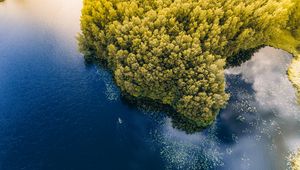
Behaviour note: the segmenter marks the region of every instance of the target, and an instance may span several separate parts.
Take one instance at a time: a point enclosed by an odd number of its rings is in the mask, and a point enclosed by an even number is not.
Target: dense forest
[[[84,0],[84,6],[82,10],[81,24],[82,34],[79,38],[81,51],[85,56],[87,60],[99,61],[106,64],[113,74],[117,85],[125,92],[137,98],[147,98],[170,106],[191,123],[203,128],[213,123],[219,111],[225,106],[230,96],[225,91],[225,84],[224,69],[231,66],[231,63],[242,61],[242,57],[262,46],[268,45],[285,50],[293,54],[295,58],[289,72],[290,78],[296,87],[300,89],[299,82],[300,71],[299,67],[300,41],[300,0]]]

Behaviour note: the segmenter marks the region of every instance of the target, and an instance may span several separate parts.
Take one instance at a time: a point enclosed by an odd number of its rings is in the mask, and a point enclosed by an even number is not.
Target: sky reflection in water
[[[300,145],[300,128],[299,123],[300,113],[300,109],[296,102],[295,90],[287,78],[286,71],[292,56],[286,52],[269,47],[265,47],[253,56],[250,60],[238,67],[226,70],[227,84],[227,91],[231,94],[231,98],[227,107],[221,113],[216,123],[204,132],[200,132],[192,135],[188,135],[171,127],[170,119],[166,119],[160,132],[158,132],[158,142],[163,143],[162,155],[169,163],[170,169],[174,167],[183,167],[183,169],[189,167],[196,169],[210,169],[216,166],[222,169],[238,170],[243,169],[286,169],[287,162],[287,158],[291,151],[295,151]]]

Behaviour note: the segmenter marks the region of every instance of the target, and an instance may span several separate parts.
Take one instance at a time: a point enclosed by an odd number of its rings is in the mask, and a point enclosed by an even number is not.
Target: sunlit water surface
[[[113,82],[110,73],[100,68],[86,66],[81,54],[77,50],[76,35],[80,32],[79,23],[80,12],[82,5],[80,0],[7,0],[0,4],[0,170],[42,170],[64,169],[68,170],[87,169],[208,169],[241,170],[245,169],[280,170],[287,168],[288,156],[300,146],[300,109],[296,102],[295,92],[286,75],[287,67],[291,60],[291,56],[285,52],[268,47],[262,49],[240,67],[226,70],[227,86],[227,91],[232,94],[227,108],[222,111],[215,124],[204,131],[189,135],[172,127],[171,120],[162,114],[143,110],[128,105],[121,100],[119,96],[120,92]]]

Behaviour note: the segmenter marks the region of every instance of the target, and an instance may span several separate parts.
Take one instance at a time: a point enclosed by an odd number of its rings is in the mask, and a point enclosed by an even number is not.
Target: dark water
[[[286,169],[288,163],[287,158],[300,144],[300,108],[296,104],[294,90],[286,76],[286,69],[292,57],[283,51],[267,48],[263,49],[249,61],[238,68],[226,70],[228,90],[232,95],[228,107],[222,111],[216,123],[205,131],[189,135],[172,127],[171,120],[162,114],[136,108],[124,103],[120,98],[118,88],[114,85],[110,74],[103,69],[85,65],[82,55],[77,51],[76,35],[80,32],[79,23],[81,0],[8,0],[0,4],[0,170],[52,170],[143,169],[228,169],[232,170],[253,169],[272,170]]]

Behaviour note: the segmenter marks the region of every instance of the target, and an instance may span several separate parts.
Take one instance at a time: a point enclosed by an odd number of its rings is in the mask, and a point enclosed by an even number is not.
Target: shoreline
[[[296,55],[298,56],[294,56],[294,57],[291,64],[290,65],[288,71],[288,76],[291,82],[295,88],[296,90],[297,96],[297,100],[300,105],[300,55]]]
[[[291,164],[291,169],[294,170],[300,170],[300,149],[294,154],[293,155],[293,156],[290,161],[291,162],[290,166]]]

